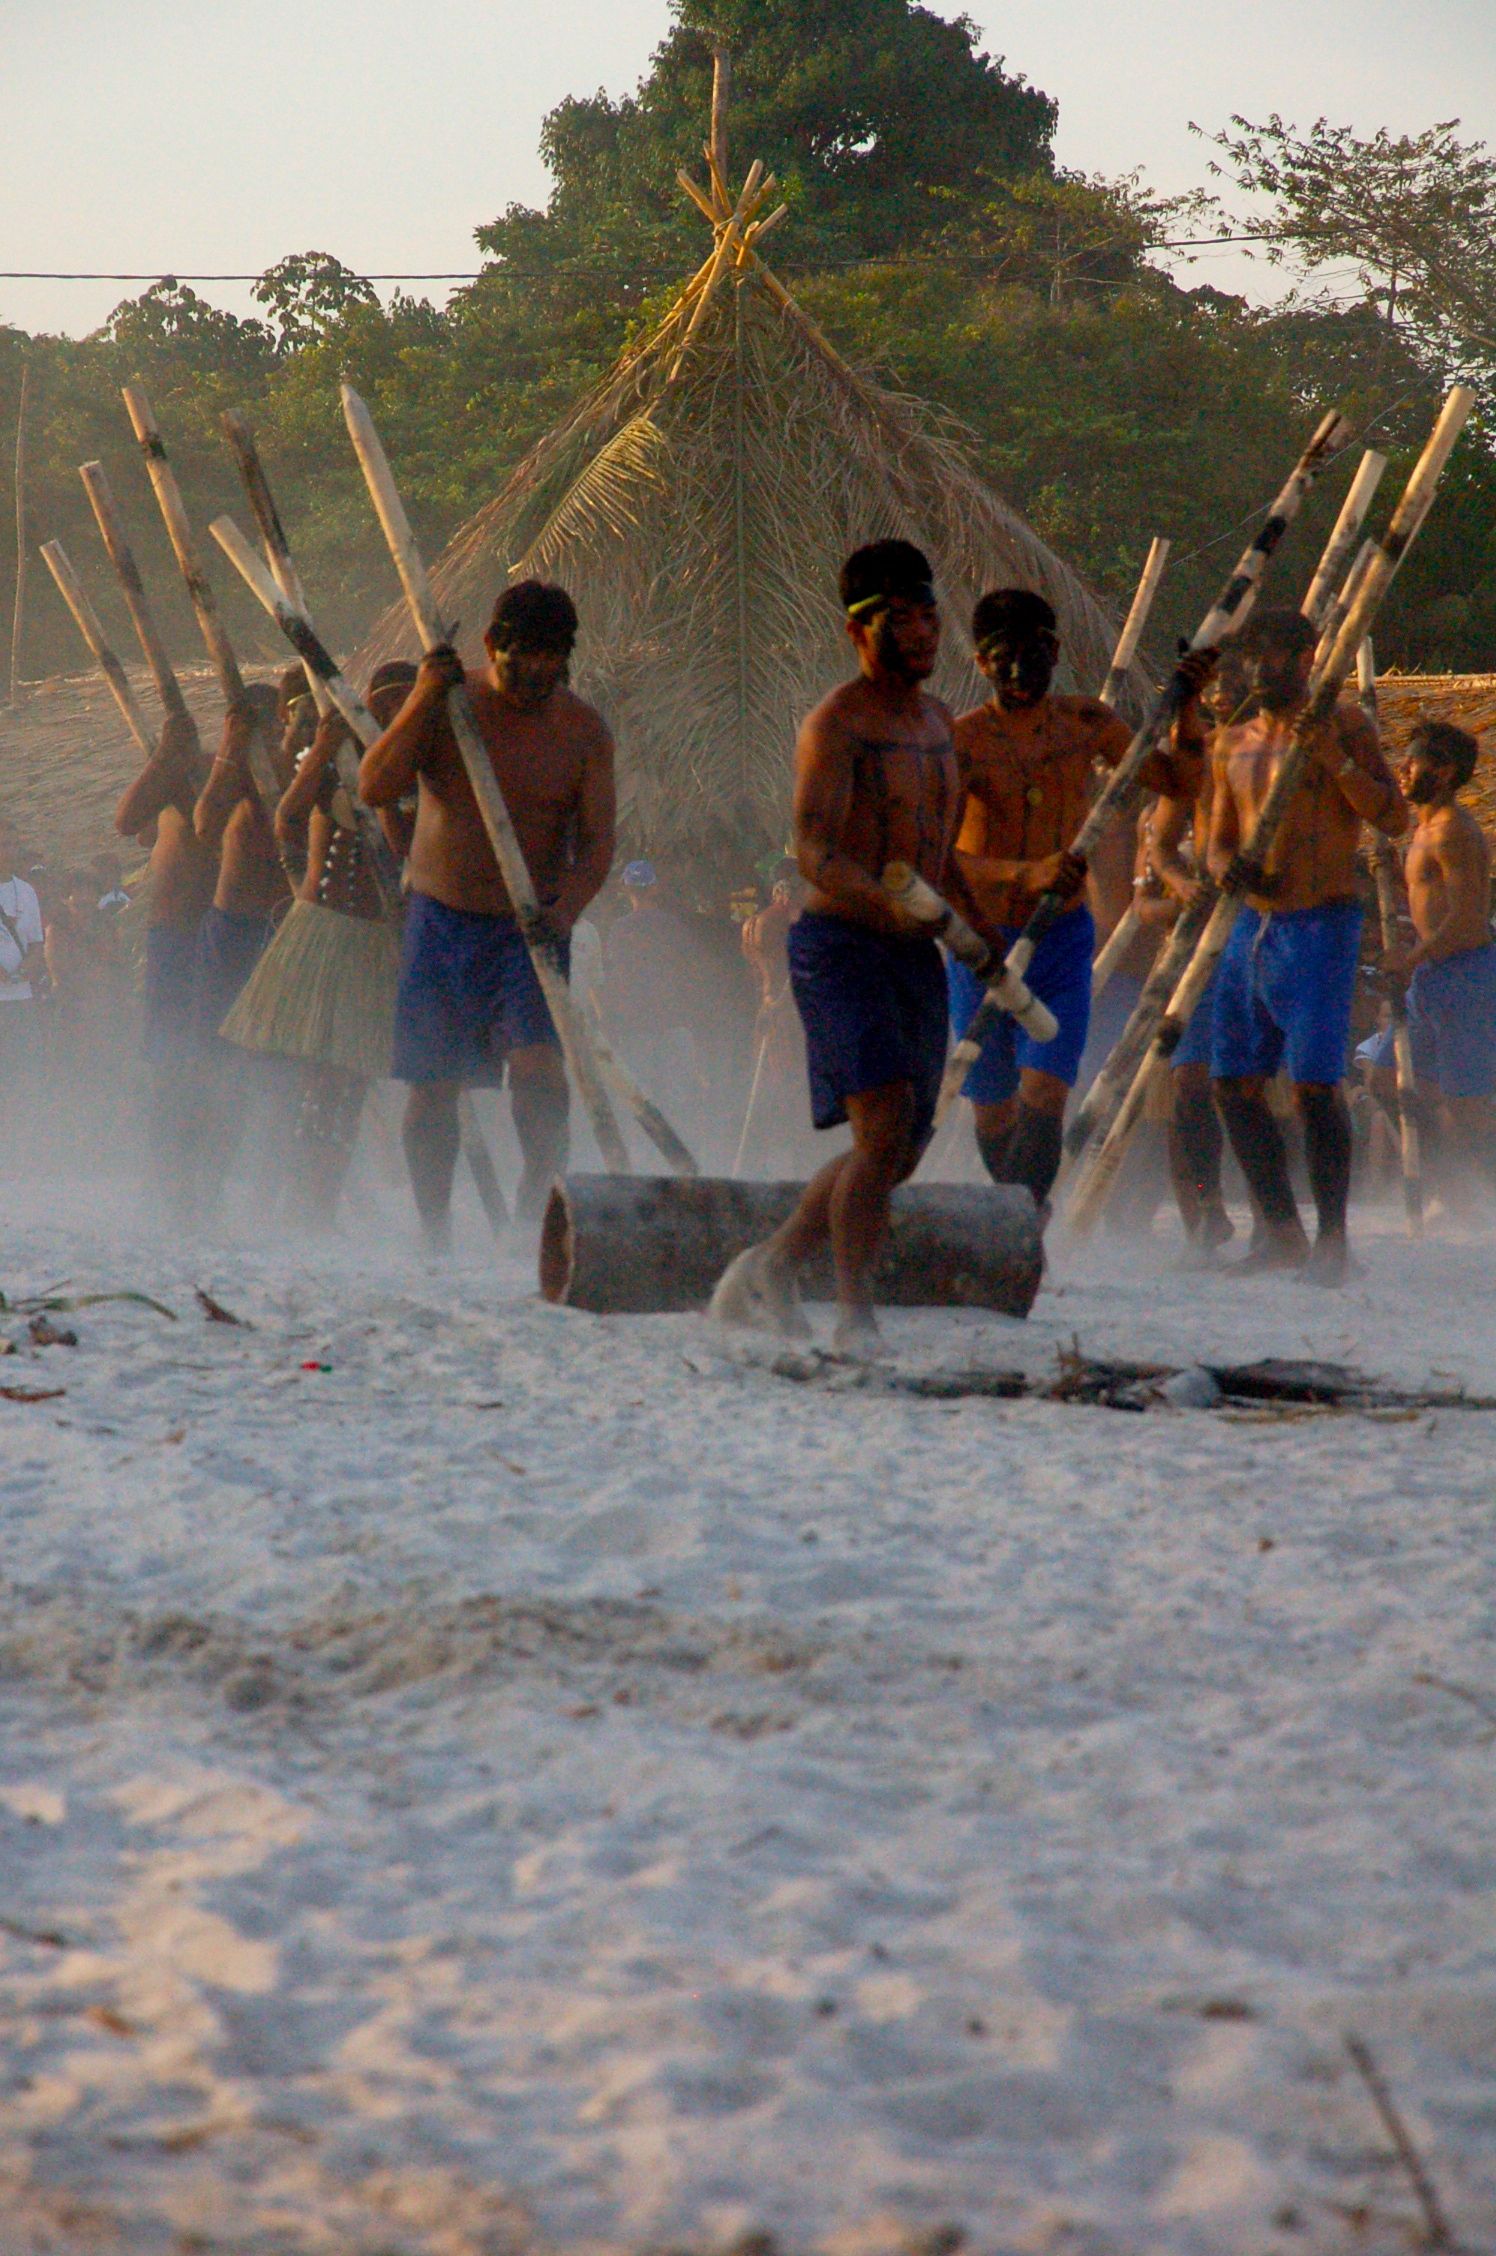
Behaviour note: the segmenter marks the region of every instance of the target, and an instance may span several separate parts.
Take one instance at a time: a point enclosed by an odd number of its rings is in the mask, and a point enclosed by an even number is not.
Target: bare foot
[[[804,1340],[814,1337],[801,1305],[797,1286],[791,1273],[774,1259],[768,1244],[750,1246],[727,1266],[713,1293],[707,1313],[718,1322],[768,1331],[786,1338]]]
[[[1303,1281],[1323,1288],[1336,1289],[1364,1273],[1362,1266],[1350,1253],[1344,1234],[1319,1238],[1300,1272]]]
[[[832,1354],[854,1361],[867,1362],[886,1360],[890,1352],[870,1307],[843,1307],[839,1313],[833,1333]]]
[[[1309,1242],[1301,1224],[1296,1222],[1262,1228],[1246,1255],[1228,1267],[1231,1276],[1248,1276],[1278,1272],[1303,1270],[1310,1257]]]

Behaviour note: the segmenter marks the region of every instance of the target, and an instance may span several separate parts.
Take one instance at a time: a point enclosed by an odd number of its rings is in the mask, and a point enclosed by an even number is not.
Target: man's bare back
[[[281,751],[274,695],[265,685],[254,685],[246,694],[244,705],[226,715],[221,749],[193,813],[198,838],[218,859],[218,875],[212,905],[227,915],[267,918],[287,893],[288,885],[279,857],[271,809],[265,807],[249,766],[249,748],[256,733],[276,747],[271,760],[277,760]]]
[[[1266,861],[1267,892],[1247,896],[1253,908],[1288,913],[1358,898],[1356,855],[1363,820],[1395,837],[1406,821],[1401,794],[1380,749],[1374,727],[1357,708],[1343,705],[1328,718],[1314,738],[1310,762]],[[1293,735],[1297,715],[1263,709],[1244,723],[1219,729],[1212,748],[1213,786],[1210,855],[1212,873],[1219,878],[1234,853],[1246,846]]]
[[[123,794],[114,815],[117,833],[150,843],[148,926],[194,929],[213,897],[217,856],[199,840],[193,822],[193,805],[207,773],[192,723],[167,722],[159,748]]]
[[[882,891],[881,874],[890,861],[905,861],[937,889],[943,886],[960,807],[959,775],[951,714],[942,702],[917,688],[893,696],[861,677],[834,690],[803,723],[796,756],[795,813],[800,868],[808,886],[806,908],[899,936],[912,929]]]

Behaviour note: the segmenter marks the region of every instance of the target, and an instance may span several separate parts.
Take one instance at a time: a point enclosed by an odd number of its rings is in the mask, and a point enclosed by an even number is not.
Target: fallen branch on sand
[[[1425,2222],[1425,2245],[1430,2249],[1451,2250],[1457,2247],[1436,2190],[1368,2045],[1358,2036],[1347,2032],[1344,2037],[1345,2050],[1361,2077],[1412,2186]]]

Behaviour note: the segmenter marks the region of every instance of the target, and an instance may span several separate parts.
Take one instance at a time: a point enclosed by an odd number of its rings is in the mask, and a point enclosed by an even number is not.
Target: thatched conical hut
[[[455,536],[432,575],[444,610],[475,633],[506,581],[536,575],[570,587],[583,619],[576,683],[607,712],[620,742],[621,825],[633,849],[739,867],[785,838],[795,724],[849,666],[835,592],[838,564],[860,542],[897,533],[930,552],[947,608],[947,651],[936,687],[961,706],[979,691],[964,629],[975,595],[990,584],[1029,584],[1055,605],[1073,685],[1096,689],[1112,657],[1115,623],[1083,582],[973,470],[957,427],[920,402],[893,394],[847,365],[762,260],[756,242],[780,214],[752,220],[772,185],[754,172],[736,205],[681,178],[715,228],[714,254],[663,316]],[[411,652],[407,620],[394,611],[380,622],[365,656],[370,662]]]

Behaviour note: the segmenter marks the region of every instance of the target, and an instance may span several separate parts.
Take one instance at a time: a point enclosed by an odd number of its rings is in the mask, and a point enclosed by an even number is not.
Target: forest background
[[[545,120],[541,146],[554,186],[545,209],[514,206],[475,232],[485,269],[442,308],[403,293],[382,306],[372,286],[324,250],[290,253],[256,285],[257,318],[225,312],[170,278],[123,302],[103,328],[81,340],[0,327],[0,434],[14,431],[23,367],[29,370],[28,540],[63,539],[124,648],[128,629],[101,570],[77,464],[100,456],[121,496],[176,652],[196,656],[193,629],[119,402],[119,385],[138,377],[151,393],[196,522],[241,503],[216,420],[227,405],[250,413],[324,633],[349,652],[396,591],[339,414],[337,380],[346,373],[370,401],[431,557],[628,341],[656,318],[703,255],[703,225],[674,182],[679,165],[700,171],[715,33],[733,54],[732,143],[740,167],[757,155],[776,171],[792,213],[774,243],[776,268],[847,357],[959,419],[978,469],[1120,612],[1152,533],[1168,533],[1175,550],[1151,641],[1156,655],[1194,624],[1320,406],[1340,404],[1364,441],[1403,459],[1421,440],[1440,392],[1456,375],[1476,384],[1482,404],[1378,644],[1381,663],[1430,672],[1496,669],[1496,159],[1445,120],[1414,134],[1235,119],[1215,134],[1220,199],[1156,196],[1143,177],[1086,178],[1054,160],[1055,103],[978,47],[976,29],[902,0],[675,0],[675,23],[634,95],[567,98]],[[1283,294],[1267,307],[1191,282],[1175,246],[1245,237],[1282,271]],[[19,663],[22,680],[80,669],[77,635],[43,573],[33,568]],[[281,652],[239,589],[222,590],[243,649],[277,661]],[[10,615],[16,567],[15,526],[0,527],[0,603]],[[1344,490],[1338,476],[1319,495],[1304,549]]]

